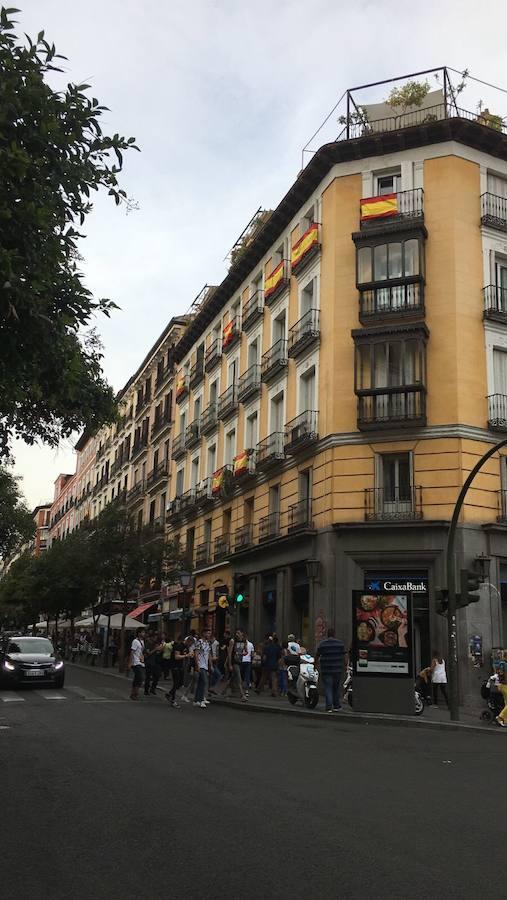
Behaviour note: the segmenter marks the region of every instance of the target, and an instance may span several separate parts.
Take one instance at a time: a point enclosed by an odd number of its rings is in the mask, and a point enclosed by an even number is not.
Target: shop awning
[[[128,613],[131,618],[139,618],[142,614],[155,605],[157,601],[154,600],[149,602],[143,603],[141,604],[133,610]]]

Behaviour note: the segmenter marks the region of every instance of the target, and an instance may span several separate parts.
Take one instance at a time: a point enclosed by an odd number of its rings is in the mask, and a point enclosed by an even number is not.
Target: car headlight
[[[62,669],[64,665],[63,661],[56,661],[54,665],[54,669],[57,670]]]
[[[3,666],[4,664],[4,668],[8,671],[14,671],[16,667],[13,663],[8,660],[5,660]]]

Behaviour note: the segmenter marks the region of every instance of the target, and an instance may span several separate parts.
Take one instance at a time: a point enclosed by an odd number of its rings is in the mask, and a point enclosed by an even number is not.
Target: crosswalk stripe
[[[84,700],[102,701],[106,699],[93,692],[81,687],[74,687],[67,689],[69,693],[75,694]]]
[[[46,700],[65,700],[68,698],[63,695],[57,694],[39,694]]]
[[[25,697],[21,696],[17,694],[8,694],[10,695],[5,695],[1,697],[2,701],[6,703],[11,702],[25,702]]]

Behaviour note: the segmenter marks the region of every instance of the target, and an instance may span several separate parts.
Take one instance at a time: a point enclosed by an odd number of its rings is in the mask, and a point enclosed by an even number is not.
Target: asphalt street
[[[98,673],[69,668],[64,690],[0,691],[0,768],[1,776],[0,897],[63,900],[137,900],[165,898],[285,898],[400,898],[499,898],[505,895],[506,747],[504,732],[465,733],[416,731],[409,728],[281,717],[259,713],[250,716],[222,706],[174,710],[159,696],[134,703],[128,700],[128,682]]]

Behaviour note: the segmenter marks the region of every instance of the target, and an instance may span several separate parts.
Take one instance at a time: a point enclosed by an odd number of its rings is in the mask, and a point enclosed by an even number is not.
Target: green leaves
[[[107,108],[88,94],[88,84],[68,85],[66,91],[54,92],[46,80],[46,73],[54,69],[54,60],[63,59],[41,31],[35,40],[20,41],[13,30],[13,8],[0,9],[0,347],[0,456],[5,453],[14,434],[31,443],[38,440],[53,444],[81,427],[97,427],[114,416],[113,394],[102,377],[100,343],[87,344],[85,337],[96,312],[109,316],[116,305],[92,299],[78,270],[80,230],[92,208],[91,193],[103,190],[128,211],[134,207],[117,181],[123,167],[125,150],[137,148],[133,137],[103,135],[99,120]]]

